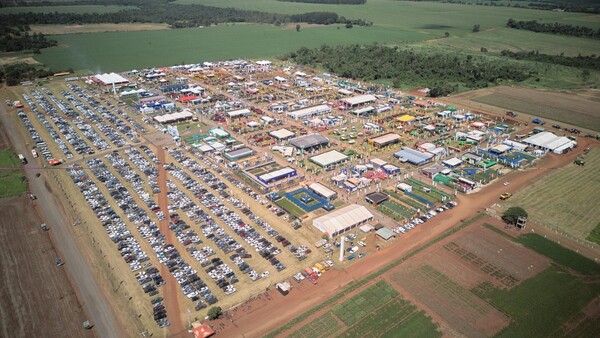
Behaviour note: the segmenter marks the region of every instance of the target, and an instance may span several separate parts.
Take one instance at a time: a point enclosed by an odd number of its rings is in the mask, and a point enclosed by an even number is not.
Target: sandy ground
[[[132,23],[112,24],[107,23],[103,24],[68,25],[31,25],[31,33],[42,33],[46,35],[55,35],[68,34],[87,33],[121,31],[132,31],[155,30],[160,30],[169,29],[169,25],[165,24]]]
[[[215,322],[216,327],[220,327],[224,337],[260,336],[288,322],[300,314],[321,303],[343,288],[346,284],[378,270],[408,253],[413,249],[422,245],[456,225],[461,221],[469,218],[498,202],[498,191],[507,190],[513,193],[541,178],[552,168],[563,166],[570,162],[580,154],[590,141],[583,139],[578,150],[565,155],[559,155],[551,154],[541,160],[537,168],[523,170],[511,173],[504,177],[503,181],[511,181],[510,187],[503,187],[500,181],[492,183],[481,191],[474,194],[462,195],[458,197],[459,206],[446,212],[444,216],[436,218],[404,235],[393,245],[366,257],[345,270],[328,272],[321,277],[317,286],[306,283],[295,287],[285,298],[273,289],[269,294],[270,299],[254,300],[251,305],[239,308],[231,320],[225,319]],[[594,251],[586,252],[593,255]],[[278,313],[276,317],[271,314]]]

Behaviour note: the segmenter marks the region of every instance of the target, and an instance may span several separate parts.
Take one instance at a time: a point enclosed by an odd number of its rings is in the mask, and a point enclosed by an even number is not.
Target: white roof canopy
[[[332,235],[370,220],[373,219],[373,214],[368,211],[367,208],[361,205],[352,204],[343,208],[330,212],[330,213],[313,220],[313,225],[323,232]]]

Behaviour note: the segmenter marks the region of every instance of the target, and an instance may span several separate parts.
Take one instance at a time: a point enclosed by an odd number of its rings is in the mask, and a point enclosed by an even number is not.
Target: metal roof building
[[[268,184],[272,182],[283,178],[288,177],[296,176],[297,172],[296,170],[290,167],[284,167],[284,168],[277,170],[264,174],[257,176],[258,179],[262,182],[266,184]]]
[[[376,101],[376,97],[373,95],[361,95],[357,96],[343,99],[340,102],[351,107],[352,107],[372,102]]]
[[[239,110],[231,111],[227,112],[228,116],[231,118],[246,116],[249,116],[253,113],[248,109],[241,109]]]
[[[247,147],[245,147],[240,149],[229,152],[224,153],[223,156],[226,158],[231,161],[235,161],[242,158],[253,155],[255,151]]]
[[[361,205],[352,204],[342,208],[331,212],[323,216],[317,218],[313,220],[313,225],[319,230],[332,236],[337,236],[344,232],[354,228],[372,220],[374,218],[373,214],[368,211],[367,208]]]
[[[318,146],[325,145],[329,144],[329,140],[328,138],[316,133],[311,134],[294,138],[290,140],[290,144],[299,149],[307,149]]]
[[[294,111],[288,112],[287,111],[287,115],[295,119],[296,120],[308,118],[314,116],[320,115],[328,113],[332,111],[332,108],[326,105],[317,105],[319,106],[315,106]]]
[[[387,145],[393,144],[398,142],[402,139],[401,138],[398,134],[394,133],[387,133],[389,134],[382,135],[371,139],[370,141],[379,147],[383,147]]]
[[[348,156],[336,150],[332,150],[327,152],[314,156],[309,159],[310,161],[315,163],[322,167],[326,167],[348,160]]]
[[[325,199],[330,200],[334,199],[337,195],[337,193],[329,188],[322,184],[317,182],[318,183],[313,183],[309,185],[309,189],[318,195],[325,198]]]
[[[523,143],[542,149],[551,151],[560,150],[560,154],[565,149],[573,148],[577,143],[564,136],[558,136],[550,132],[541,132],[531,136],[522,140]]]
[[[406,160],[408,162],[412,164],[417,165],[423,164],[429,162],[433,158],[433,154],[425,152],[421,152],[417,150],[407,147],[403,147],[402,150],[394,154],[394,156],[402,160]]]
[[[279,140],[284,140],[289,138],[295,136],[295,133],[284,128],[281,129],[277,130],[276,130],[269,133],[269,135],[270,135]]]

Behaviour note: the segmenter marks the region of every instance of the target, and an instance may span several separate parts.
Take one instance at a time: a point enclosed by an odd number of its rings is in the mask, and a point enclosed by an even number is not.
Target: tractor
[[[583,166],[585,165],[585,161],[582,157],[578,158],[574,161],[574,165],[575,164],[579,166]]]

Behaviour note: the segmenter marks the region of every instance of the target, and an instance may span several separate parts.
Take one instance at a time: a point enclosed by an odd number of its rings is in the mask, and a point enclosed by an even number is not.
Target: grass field
[[[362,319],[370,315],[376,308],[398,296],[398,292],[385,281],[382,280],[362,291],[353,297],[333,307],[333,313],[348,326],[352,325]]]
[[[481,296],[486,299],[492,304],[513,317],[510,325],[497,336],[501,337],[546,337],[561,326],[565,322],[574,316],[595,297],[600,294],[598,282],[584,282],[582,278],[570,274],[558,267],[553,266],[534,277],[509,290],[492,289]]]
[[[59,42],[59,46],[43,50],[42,54],[35,57],[37,61],[48,65],[53,69],[62,69],[89,70],[94,72],[113,71],[123,71],[145,67],[151,67],[239,58],[262,58],[277,56],[302,47],[314,48],[326,44],[336,45],[356,43],[360,44],[378,41],[382,43],[400,44],[405,42],[421,40],[428,36],[424,33],[405,31],[387,27],[356,27],[352,29],[338,29],[337,25],[302,28],[300,32],[290,29],[271,25],[247,24],[231,24],[205,28],[146,31],[114,32],[60,35],[51,37]]]
[[[22,179],[23,173],[21,170],[0,170],[0,198],[19,195],[27,190],[27,181]],[[21,168],[21,164],[15,152],[11,150],[0,150],[0,168]]]
[[[529,213],[529,218],[542,225],[557,229],[565,232],[580,239],[585,239],[597,225],[600,218],[600,209],[595,198],[589,198],[596,195],[600,188],[600,179],[597,169],[600,165],[600,149],[595,147],[586,157],[586,165],[581,167],[571,164],[555,171],[535,183],[520,191],[505,203],[506,206],[521,206]]]
[[[544,238],[540,235],[533,233],[518,236],[518,242],[539,253],[551,259],[556,263],[561,265],[566,268],[572,269],[578,272],[578,273],[590,276],[600,276],[600,265],[593,261],[556,243]]]
[[[600,244],[600,222],[590,233],[586,239],[592,242],[596,242],[594,243]]]
[[[136,68],[238,58],[266,58],[278,56],[301,47],[313,48],[326,44],[363,44],[375,42],[421,49],[430,48],[443,52],[447,49],[477,51],[481,46],[493,51],[504,49],[523,50],[534,49],[553,54],[563,52],[567,55],[581,55],[600,54],[600,42],[592,39],[570,38],[547,34],[540,34],[504,28],[508,18],[523,20],[539,20],[584,25],[594,28],[600,27],[600,15],[577,13],[565,13],[503,7],[472,6],[434,2],[408,2],[389,0],[369,0],[365,5],[353,6],[293,3],[274,0],[257,0],[252,2],[237,0],[180,0],[175,3],[191,3],[222,7],[230,7],[287,14],[292,14],[316,11],[331,11],[347,18],[359,18],[374,22],[374,26],[368,28],[356,26],[350,30],[338,25],[314,27],[305,26],[297,33],[294,28],[249,24],[221,24],[216,27],[205,28],[132,32],[112,32],[54,36],[61,46],[48,49],[34,58],[56,69],[67,69],[99,71],[122,71]],[[560,68],[543,66],[555,72],[545,76],[558,82],[557,86],[564,88],[564,81],[573,82],[572,86],[582,85],[572,73]],[[471,33],[474,24],[481,24],[481,33]],[[537,85],[552,86],[552,81],[543,79]],[[449,38],[442,38],[446,32],[450,34]],[[421,43],[432,39],[436,43]],[[68,6],[72,9],[85,6]]]
[[[56,12],[61,13],[73,13],[77,14],[88,13],[95,13],[99,14],[116,12],[127,9],[137,9],[137,7],[133,6],[105,5],[74,5],[72,6],[51,6],[29,7],[8,7],[0,8],[0,14],[15,14],[32,12],[33,13],[52,13]]]
[[[277,205],[284,209],[293,216],[300,217],[307,213],[303,210],[303,209],[296,205],[288,199],[284,197],[274,202],[277,204]]]

